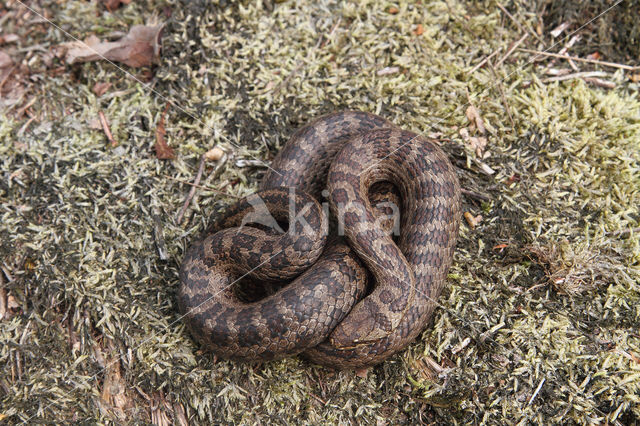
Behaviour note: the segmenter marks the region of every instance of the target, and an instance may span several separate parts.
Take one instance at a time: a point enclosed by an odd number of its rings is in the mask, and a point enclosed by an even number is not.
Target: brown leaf
[[[19,37],[15,34],[6,34],[4,35],[0,35],[0,44],[15,42],[19,40]]]
[[[369,371],[371,369],[368,367],[363,367],[356,369],[355,373],[356,375],[357,376],[361,378],[366,379]]]
[[[126,5],[130,4],[132,0],[101,0],[104,4],[106,9],[111,12],[115,10],[120,7],[121,3]]]
[[[399,9],[393,6],[388,9],[388,13],[393,14],[391,15],[395,15],[395,14],[399,13]]]
[[[161,48],[161,38],[163,27],[163,23],[155,26],[136,25],[131,28],[128,34],[120,40],[113,42],[101,42],[96,36],[91,36],[84,42],[74,42],[67,44],[68,50],[66,54],[66,59],[67,63],[72,64],[82,62],[94,61],[102,59],[123,63],[132,67],[148,66],[158,61]]]
[[[629,77],[631,81],[635,83],[640,82],[640,74],[633,74]]]
[[[164,123],[165,117],[169,107],[169,103],[167,103],[159,121],[158,125],[156,129],[156,142],[155,146],[156,156],[159,159],[173,159],[175,156],[173,148],[169,147],[166,142],[165,136],[166,132]]]
[[[475,125],[481,134],[485,134],[486,131],[483,120],[479,114],[477,110],[474,105],[470,105],[466,110],[466,115],[469,121]]]
[[[470,137],[469,142],[472,148],[474,148],[477,156],[481,158],[484,158],[484,150],[486,147],[488,143],[488,141],[486,137]]]
[[[484,158],[484,150],[488,143],[487,137],[475,137],[469,135],[469,131],[465,128],[459,130],[459,133],[463,139],[476,153],[479,158]]]
[[[9,67],[13,65],[13,61],[9,55],[2,51],[0,51],[0,69],[6,68]]]
[[[471,229],[475,229],[477,225],[481,222],[483,218],[482,215],[473,216],[470,212],[464,212],[464,217]]]
[[[588,55],[587,56],[586,58],[590,60],[600,60],[601,56],[601,54],[597,51],[594,52]]]
[[[418,36],[423,34],[424,32],[424,28],[422,24],[418,24],[414,30],[413,33]]]
[[[112,84],[109,82],[99,82],[95,83],[92,89],[92,90],[96,96],[100,97],[101,96],[110,88]]]
[[[103,383],[98,404],[100,410],[106,415],[112,418],[122,421],[126,420],[133,403],[128,391],[130,387],[123,377],[121,370],[121,364],[116,356],[112,355],[110,360],[106,364]],[[104,348],[105,352],[112,354],[116,351],[114,346],[110,344],[108,348]]]

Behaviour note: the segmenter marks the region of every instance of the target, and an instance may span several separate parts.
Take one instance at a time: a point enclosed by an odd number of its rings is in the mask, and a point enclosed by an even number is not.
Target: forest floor
[[[308,0],[274,2],[152,1],[5,1],[0,12],[0,423],[54,422],[190,424],[511,423],[582,423],[633,424],[640,416],[640,115],[638,59],[637,38],[620,23],[613,32],[604,25],[612,15],[631,16],[631,2],[591,2],[590,10],[561,15],[544,1],[425,1],[412,3]],[[178,270],[186,248],[221,208],[255,191],[266,166],[294,130],[316,116],[344,108],[375,112],[407,129],[437,138],[455,166],[464,190],[463,221],[449,280],[431,324],[406,350],[368,371],[332,371],[295,357],[257,365],[217,360],[190,337],[177,309]],[[68,43],[93,37],[117,42],[135,25],[156,25],[151,38],[114,53],[113,61],[72,62]],[[576,56],[572,62],[546,53]],[[201,162],[203,154],[215,148],[211,159]],[[202,165],[199,186],[192,185]]]

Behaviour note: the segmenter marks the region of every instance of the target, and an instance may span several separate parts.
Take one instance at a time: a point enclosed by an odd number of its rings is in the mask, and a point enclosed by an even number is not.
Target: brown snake
[[[262,181],[259,192],[240,201],[215,220],[200,240],[189,247],[180,271],[179,307],[193,336],[218,356],[249,361],[275,359],[300,353],[315,362],[337,368],[355,368],[378,363],[402,349],[422,331],[431,317],[451,264],[460,218],[460,190],[458,180],[449,160],[434,141],[396,127],[385,119],[369,113],[346,111],[323,116],[298,130],[278,154]],[[247,302],[240,299],[231,285],[246,274],[263,282],[292,282],[259,301]],[[318,202],[326,186],[333,220],[344,226],[344,238],[331,235],[327,238],[326,216]],[[390,234],[389,202],[400,206],[400,234],[394,239]],[[288,229],[276,232],[279,223],[288,223]],[[261,209],[273,216],[258,214]]]

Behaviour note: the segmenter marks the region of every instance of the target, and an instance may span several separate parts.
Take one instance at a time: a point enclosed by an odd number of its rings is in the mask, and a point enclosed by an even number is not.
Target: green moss
[[[45,73],[63,63],[54,58],[49,69],[40,53],[27,58],[38,76],[28,82],[23,102],[38,97],[29,111],[36,118],[23,129],[29,117],[14,115],[20,106],[0,112],[0,261],[3,295],[11,307],[0,326],[0,420],[24,421],[149,422],[160,418],[195,423],[343,423],[354,422],[506,423],[629,422],[640,415],[640,288],[640,215],[640,125],[638,87],[619,71],[606,78],[618,86],[608,90],[576,80],[544,84],[544,67],[530,64],[530,55],[516,52],[494,71],[486,67],[470,72],[483,58],[502,47],[497,59],[523,34],[492,2],[300,2],[226,4],[171,1],[163,3],[135,2],[111,14],[87,2],[42,3],[56,23],[80,39],[93,33],[110,34],[171,12],[165,31],[162,61],[149,84],[141,83],[109,63],[91,63],[66,68],[64,73]],[[377,112],[403,126],[425,134],[439,133],[466,190],[489,195],[490,201],[465,195],[464,210],[484,218],[474,230],[463,224],[448,287],[430,326],[409,349],[370,371],[366,378],[313,366],[296,358],[254,366],[218,360],[200,351],[183,326],[176,306],[177,272],[186,247],[222,206],[254,191],[265,167],[295,129],[313,117],[344,107]],[[206,164],[200,187],[181,223],[175,222],[203,153],[217,145],[229,155],[224,165]],[[40,23],[37,31],[10,25],[5,31],[21,35],[18,47],[41,44],[48,48],[70,40],[60,31]],[[463,127],[480,137],[464,114],[471,98],[487,128],[487,154],[481,159],[458,132]],[[157,161],[153,149],[156,127],[168,100],[172,102],[165,120],[167,138],[177,155],[173,161]],[[505,5],[526,31],[536,29],[538,12],[508,1]],[[102,131],[90,128],[100,110],[106,115],[118,147],[111,147]],[[154,217],[158,219],[169,259],[160,260]],[[99,98],[90,90],[96,82],[111,82],[114,86]],[[490,176],[481,170],[483,162],[496,172]],[[544,49],[530,36],[527,47]],[[141,70],[125,70],[145,82]]]

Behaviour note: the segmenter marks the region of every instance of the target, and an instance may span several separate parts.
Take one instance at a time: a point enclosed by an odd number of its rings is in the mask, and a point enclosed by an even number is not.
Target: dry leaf
[[[507,181],[509,185],[510,184],[515,182],[519,182],[521,179],[521,178],[520,174],[516,173],[515,173],[509,177]]]
[[[629,77],[631,81],[635,83],[640,82],[640,74],[633,74]]]
[[[224,152],[223,150],[217,147],[215,147],[205,153],[205,158],[209,161],[216,161],[223,157]]]
[[[391,7],[388,9],[388,13],[392,14],[393,15],[397,14],[399,11],[399,9],[395,7]]]
[[[460,129],[459,133],[465,142],[475,151],[476,155],[480,158],[484,158],[484,148],[486,148],[488,141],[486,137],[473,137],[469,135],[469,131],[465,128]]]
[[[464,215],[463,215],[471,229],[475,229],[476,226],[481,222],[483,218],[482,215],[473,216],[470,212],[465,212]]]
[[[413,33],[418,36],[423,34],[424,32],[424,28],[422,24],[418,24],[414,30]]]
[[[488,143],[488,141],[486,137],[470,137],[469,142],[471,146],[475,151],[477,156],[480,158],[484,158],[484,150],[486,147]]]
[[[13,61],[9,55],[2,51],[0,51],[0,69],[9,67],[13,65]]]
[[[0,44],[9,43],[13,42],[18,41],[19,37],[15,34],[7,34],[3,35],[0,35]]]
[[[112,418],[122,421],[127,419],[127,413],[131,408],[133,403],[127,391],[129,386],[123,377],[121,371],[121,364],[114,355],[111,360],[106,364],[104,378],[98,404],[102,413],[107,415]],[[114,348],[110,345],[107,352],[111,353],[115,352]]]
[[[156,156],[159,159],[173,159],[175,156],[173,148],[172,148],[167,145],[165,136],[166,132],[164,123],[165,121],[165,117],[169,107],[169,103],[167,103],[163,112],[160,118],[158,125],[156,129],[156,142],[155,146]]]
[[[130,4],[132,0],[105,0],[101,1],[104,3],[106,9],[111,12],[117,9],[121,4],[125,4],[126,5]]]
[[[401,70],[399,69],[401,68],[393,66],[395,67],[386,67],[376,72],[378,76],[391,75],[397,73]]]
[[[486,130],[483,121],[474,105],[470,105],[466,110],[466,115],[469,121],[475,125],[481,134],[485,134]]]
[[[558,37],[563,31],[569,27],[570,23],[568,22],[564,22],[551,31],[550,32],[550,33],[554,39],[555,38]]]
[[[586,58],[590,60],[600,60],[601,56],[601,54],[597,51],[594,52],[588,55],[587,56]]]
[[[101,42],[96,36],[91,36],[84,42],[75,42],[67,44],[68,50],[66,54],[66,61],[70,64],[104,59],[112,61],[121,62],[132,67],[138,67],[150,65],[158,61],[161,48],[161,39],[163,24],[153,26],[149,26],[137,25],[132,27],[127,35],[118,41],[112,42]]]
[[[368,367],[364,367],[356,369],[355,373],[356,375],[357,376],[361,378],[366,379],[370,368]]]
[[[111,86],[112,84],[109,82],[98,82],[93,86],[92,90],[98,97],[102,96]]]

